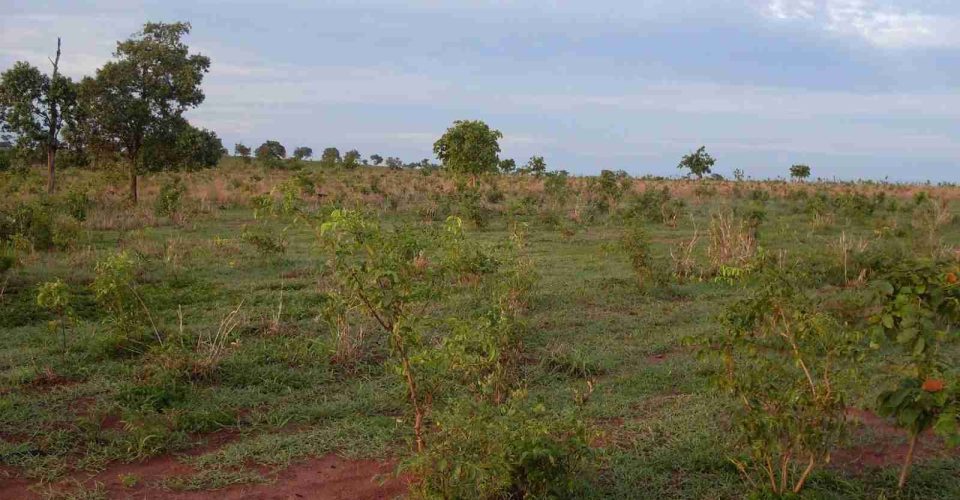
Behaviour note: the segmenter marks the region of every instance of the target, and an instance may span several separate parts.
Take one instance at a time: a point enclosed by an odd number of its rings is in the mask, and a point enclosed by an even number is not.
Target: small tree
[[[483,121],[457,120],[434,144],[434,152],[445,168],[453,172],[468,175],[473,179],[482,174],[496,172],[500,164],[499,157],[500,147],[497,141],[503,137],[500,131],[492,129]]]
[[[235,155],[241,157],[245,163],[249,163],[251,155],[251,148],[241,143],[235,143],[234,153]]]
[[[342,164],[343,168],[348,169],[353,169],[360,165],[360,161],[361,155],[358,151],[354,149],[346,152],[343,157]]]
[[[37,304],[55,315],[57,318],[49,323],[49,328],[52,333],[59,331],[61,338],[62,352],[66,353],[66,324],[73,316],[71,305],[71,295],[68,286],[59,278],[54,281],[44,283],[39,287],[37,297]]]
[[[715,159],[706,152],[705,146],[702,146],[694,152],[683,157],[678,165],[678,169],[685,170],[689,170],[690,174],[696,175],[698,179],[702,179],[704,175],[711,173],[711,168],[715,163]]]
[[[378,154],[374,154],[370,156],[370,161],[374,166],[378,166],[383,163],[384,160],[383,157]]]
[[[539,156],[532,156],[528,161],[524,168],[524,171],[533,175],[538,178],[543,176],[546,171],[547,167],[543,157]]]
[[[811,173],[811,170],[809,166],[802,164],[798,164],[790,167],[789,171],[792,178],[799,181],[802,181],[809,177]]]
[[[931,427],[955,441],[957,435],[957,412],[946,410],[956,403],[949,394],[957,389],[944,383],[950,369],[950,362],[942,355],[947,343],[955,337],[954,331],[960,320],[960,287],[955,273],[935,264],[906,262],[898,265],[875,283],[877,291],[876,300],[880,310],[872,319],[876,340],[892,344],[900,349],[900,357],[884,353],[884,358],[896,364],[901,375],[895,387],[890,387],[878,396],[878,414],[891,418],[909,434],[909,445],[900,473],[898,487],[904,486],[909,473],[919,435]]]
[[[388,157],[385,161],[385,165],[392,170],[398,170],[402,169],[404,164],[402,160],[396,157]]]
[[[516,161],[513,159],[502,159],[499,164],[499,169],[501,173],[506,174],[513,173],[516,169]]]
[[[269,166],[274,167],[278,166],[282,160],[286,157],[286,150],[284,146],[277,141],[271,140],[267,140],[257,148],[255,153],[257,160]]]
[[[116,45],[115,60],[107,63],[97,71],[95,79],[85,78],[81,86],[81,97],[96,129],[91,136],[123,154],[128,162],[130,185],[130,198],[133,203],[138,202],[138,173],[144,163],[144,147],[156,138],[168,136],[172,129],[181,125],[183,113],[203,102],[205,96],[200,87],[204,74],[209,70],[210,58],[189,52],[189,48],[181,39],[191,31],[190,23],[146,23],[142,31],[131,38]]]
[[[757,490],[767,490],[778,497],[800,493],[814,469],[829,462],[831,451],[843,437],[845,426],[845,396],[840,381],[853,364],[845,361],[855,348],[857,337],[846,331],[838,321],[826,313],[798,284],[802,278],[788,271],[775,269],[761,277],[761,286],[751,295],[731,305],[722,317],[723,332],[709,336],[707,354],[719,361],[717,379],[720,387],[727,390],[736,404],[732,407],[738,447],[744,456],[730,458],[745,479]]]
[[[36,68],[25,62],[18,62],[10,69],[0,75],[0,131],[14,134],[17,138],[19,149],[42,149],[46,154],[48,173],[47,191],[52,194],[56,189],[56,154],[61,145],[60,134],[66,116],[72,113],[76,106],[77,98],[77,87],[70,79],[59,74],[60,42],[58,37],[56,55],[52,62],[53,68],[51,76],[43,74]]]
[[[313,153],[312,148],[304,146],[295,148],[293,152],[293,158],[299,161],[308,158],[312,157]]]
[[[328,147],[323,150],[322,155],[320,161],[322,167],[327,168],[334,168],[340,165],[341,161],[341,156],[338,148],[334,147]]]

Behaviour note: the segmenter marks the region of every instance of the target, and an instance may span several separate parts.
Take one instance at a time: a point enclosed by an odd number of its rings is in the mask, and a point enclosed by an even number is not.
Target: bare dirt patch
[[[0,498],[31,500],[42,498],[41,492],[50,493],[75,491],[78,484],[88,489],[101,488],[110,499],[151,499],[196,500],[218,499],[235,500],[277,500],[300,499],[333,500],[377,500],[401,497],[408,489],[406,481],[394,476],[392,462],[368,460],[349,460],[333,454],[300,462],[280,471],[268,475],[269,484],[236,485],[216,490],[188,491],[172,491],[161,486],[164,480],[180,477],[188,477],[196,472],[192,467],[180,461],[173,455],[163,455],[142,462],[110,465],[103,471],[85,478],[76,477],[53,485],[42,485],[20,478],[12,469],[0,469]],[[136,478],[134,484],[124,484],[124,479]]]
[[[831,462],[835,467],[859,473],[869,469],[882,468],[901,465],[908,450],[908,438],[905,431],[896,427],[887,420],[869,411],[849,407],[846,413],[852,428],[853,439],[856,444],[836,450],[831,457]],[[949,456],[949,452],[943,441],[931,432],[926,432],[920,436],[915,451],[915,463],[935,458]]]

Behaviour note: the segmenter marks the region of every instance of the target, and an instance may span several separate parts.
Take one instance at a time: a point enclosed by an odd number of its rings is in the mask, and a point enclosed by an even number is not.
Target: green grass
[[[388,351],[383,339],[370,334],[369,355],[353,367],[331,365],[329,333],[317,319],[320,303],[316,280],[322,259],[312,229],[301,224],[290,228],[288,249],[282,256],[264,256],[239,239],[242,226],[256,224],[250,209],[229,207],[194,216],[182,228],[169,224],[130,231],[86,231],[84,247],[71,252],[43,253],[11,273],[0,304],[0,462],[38,480],[54,481],[78,470],[97,471],[114,462],[195,449],[211,433],[228,429],[237,438],[220,448],[182,459],[199,469],[195,477],[171,478],[164,485],[174,489],[205,489],[266,480],[248,468],[253,465],[277,469],[304,457],[338,453],[348,457],[379,458],[402,455],[410,445],[402,389],[380,363]],[[615,221],[585,225],[570,239],[526,216],[529,250],[540,277],[526,322],[524,378],[531,395],[557,411],[580,411],[600,440],[597,471],[583,494],[589,498],[741,498],[748,489],[727,457],[732,453],[726,400],[710,388],[708,368],[683,340],[718,329],[716,316],[745,289],[708,280],[639,289],[617,241],[620,233]],[[95,260],[125,247],[138,256],[138,289],[157,329],[172,339],[193,339],[201,332],[215,332],[222,317],[241,303],[245,320],[220,367],[211,377],[163,379],[150,370],[168,361],[146,333],[142,351],[111,356],[101,342],[108,326],[89,289]],[[861,220],[839,216],[827,229],[812,229],[809,216],[795,210],[797,204],[773,199],[761,230],[761,247],[786,261],[822,261],[836,272],[837,261],[832,248],[840,234],[873,239],[877,216]],[[894,469],[861,474],[827,467],[813,474],[806,494],[812,498],[873,498],[894,493]],[[66,354],[45,327],[51,317],[35,305],[37,284],[59,277],[71,285],[78,322],[69,329]],[[960,458],[917,463],[904,498],[957,498],[960,494]],[[694,224],[688,216],[675,228],[649,224],[657,266],[666,267],[671,244],[694,235]],[[498,216],[485,231],[468,231],[469,237],[492,245],[509,239],[507,216]],[[689,207],[703,239],[711,211],[724,204],[745,205],[743,200],[714,199]],[[596,390],[579,410],[574,397],[590,380]],[[453,311],[471,304],[465,297],[451,296],[444,306]],[[390,223],[412,223],[418,218],[409,213],[385,216]],[[950,224],[942,236],[947,243],[960,241],[958,227]],[[895,214],[901,227],[910,227],[910,214]],[[704,241],[697,253],[700,264],[706,261]],[[76,498],[97,498],[95,489]],[[894,241],[914,246],[909,236]]]

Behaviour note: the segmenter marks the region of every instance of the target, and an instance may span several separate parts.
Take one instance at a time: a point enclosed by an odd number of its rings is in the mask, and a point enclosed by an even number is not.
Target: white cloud
[[[809,19],[813,18],[816,11],[816,3],[812,0],[771,0],[766,6],[766,11],[769,16],[783,20],[800,18],[801,19]]]
[[[960,47],[960,17],[937,15],[900,9],[881,4],[874,0],[768,0],[762,11],[767,17],[782,21],[799,21],[808,22],[828,32],[860,38],[873,45],[886,48]]]

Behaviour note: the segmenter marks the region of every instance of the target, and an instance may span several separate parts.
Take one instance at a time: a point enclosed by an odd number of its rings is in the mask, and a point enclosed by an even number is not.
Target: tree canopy
[[[182,116],[185,111],[202,103],[204,99],[201,82],[210,65],[209,57],[189,53],[189,48],[181,39],[191,31],[190,23],[146,23],[141,32],[118,44],[114,54],[115,58],[97,71],[95,78],[85,78],[82,84],[81,96],[95,126],[95,136],[125,156],[129,162],[130,197],[133,202],[137,201],[137,174],[146,162],[143,153],[146,145],[170,136],[173,130],[182,126]]]
[[[282,144],[274,140],[267,140],[257,148],[255,154],[257,159],[262,161],[275,160],[280,160],[286,157],[286,149]]]
[[[496,172],[500,164],[499,158],[500,148],[498,141],[503,137],[501,132],[491,128],[481,120],[457,120],[434,144],[433,149],[435,154],[445,168],[453,172],[472,175],[478,175],[491,172]]]
[[[53,70],[51,75],[44,74],[37,68],[24,61],[17,62],[0,76],[0,132],[12,134],[17,138],[17,147],[23,152],[41,150],[46,154],[48,170],[48,192],[54,192],[56,188],[56,174],[55,167],[56,155],[61,143],[60,137],[65,118],[73,112],[77,102],[77,86],[72,80],[59,74],[60,40],[58,39],[56,59],[52,60]]]
[[[808,178],[811,174],[811,168],[807,165],[801,164],[792,165],[789,170],[791,177],[798,180],[802,180]]]
[[[328,147],[323,150],[320,161],[322,167],[331,168],[339,166],[341,159],[340,151],[335,147]]]
[[[711,173],[711,168],[715,163],[715,159],[706,152],[705,146],[702,146],[694,152],[683,156],[683,157],[678,165],[678,169],[688,169],[690,174],[696,175],[699,180],[705,175]]]
[[[313,156],[313,152],[312,148],[305,146],[301,146],[294,149],[292,157],[297,160],[302,160]]]

